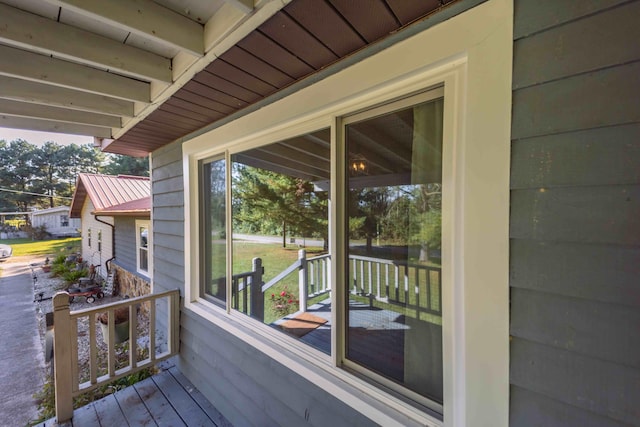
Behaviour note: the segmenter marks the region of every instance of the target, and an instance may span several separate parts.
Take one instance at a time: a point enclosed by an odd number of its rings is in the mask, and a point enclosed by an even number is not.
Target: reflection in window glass
[[[330,297],[328,241],[328,189],[330,174],[330,132],[326,129],[232,155],[232,203],[233,247],[232,308],[250,316],[330,354]]]
[[[138,269],[147,273],[149,268],[148,263],[148,226],[138,226],[139,250],[139,264]]]
[[[226,207],[225,199],[226,185],[226,166],[224,158],[203,163],[201,168],[204,196],[202,201],[203,247],[202,294],[211,297],[219,304],[226,305]]]
[[[347,212],[349,236],[348,263],[346,346],[346,358],[359,365],[436,402],[442,403],[442,376],[441,259],[442,117],[443,99],[437,99],[399,110],[349,123],[345,127],[346,146],[348,155]]]

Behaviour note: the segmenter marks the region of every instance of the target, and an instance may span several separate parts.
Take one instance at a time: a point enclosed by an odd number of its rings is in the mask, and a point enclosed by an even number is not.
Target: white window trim
[[[420,33],[315,84],[259,110],[184,143],[185,233],[185,307],[228,331],[322,387],[371,419],[385,425],[416,423],[424,425],[464,426],[469,425],[507,426],[509,400],[508,279],[509,178],[513,5],[511,0],[491,0]],[[444,422],[439,421],[318,358],[314,351],[276,333],[266,334],[269,328],[239,314],[225,312],[199,297],[198,193],[197,189],[198,161],[214,154],[236,151],[331,126],[337,117],[442,83],[445,87],[444,164],[454,165],[449,182],[443,182],[452,196],[443,209],[454,214],[443,220],[443,254],[455,262],[443,272],[443,282],[453,286],[443,289],[443,337],[444,367]],[[339,223],[332,209],[332,236]],[[344,261],[336,257],[336,272]]]
[[[152,235],[151,224],[150,220],[141,220],[135,219],[135,236],[136,258],[136,271],[142,275],[151,278],[152,274],[152,262],[153,258],[152,253]],[[148,229],[147,246],[147,263],[148,269],[147,271],[140,269],[140,246],[139,233],[138,235],[139,228],[144,226]]]

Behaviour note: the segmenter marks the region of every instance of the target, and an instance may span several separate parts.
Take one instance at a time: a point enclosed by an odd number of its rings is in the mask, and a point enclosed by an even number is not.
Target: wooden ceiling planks
[[[149,138],[149,143],[144,145],[150,152],[174,140],[236,112],[300,80],[356,51],[397,31],[403,27],[436,11],[446,4],[456,0],[294,0],[257,29],[253,31],[195,76],[153,113],[111,144],[107,151],[124,152],[128,144],[140,145],[142,138]],[[129,149],[139,153],[139,148]]]

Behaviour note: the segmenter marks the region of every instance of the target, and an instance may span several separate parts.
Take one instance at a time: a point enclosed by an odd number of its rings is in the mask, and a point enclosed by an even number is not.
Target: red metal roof
[[[151,197],[145,197],[145,198],[134,200],[100,210],[101,211],[96,210],[92,213],[113,216],[150,216],[151,206]]]
[[[80,218],[82,208],[88,195],[94,207],[95,213],[104,213],[105,215],[122,214],[129,210],[128,213],[150,211],[150,181],[148,177],[142,177],[123,175],[118,176],[81,173],[78,178],[70,212],[70,218]]]

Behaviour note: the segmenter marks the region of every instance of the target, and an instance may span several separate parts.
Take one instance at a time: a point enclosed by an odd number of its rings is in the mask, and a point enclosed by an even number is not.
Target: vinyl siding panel
[[[512,384],[554,399],[561,403],[575,407],[620,422],[637,426],[640,419],[640,386],[640,370],[603,360],[582,355],[578,352],[561,349],[554,346],[548,346],[522,339],[517,338],[512,341],[512,359],[521,361],[525,363],[512,363],[510,376]]]
[[[195,385],[201,390],[208,390],[209,399],[234,425],[277,426],[294,426],[299,425],[322,426],[370,426],[376,424],[362,415],[358,414],[317,386],[303,379],[293,371],[282,365],[226,332],[212,325],[189,312],[183,312],[181,336],[184,340],[179,363],[180,369],[188,376],[194,375],[196,380]],[[215,377],[215,387],[207,380]],[[186,348],[185,342],[194,343]],[[211,339],[201,339],[204,335]],[[207,377],[201,374],[207,372]],[[256,425],[254,420],[260,420]]]
[[[618,66],[575,76],[560,80],[534,86],[515,91],[513,95],[513,109],[512,138],[516,139],[630,123],[640,122],[640,102],[637,96],[640,91],[640,61],[631,64]],[[553,60],[549,58],[540,62]]]
[[[513,142],[511,164],[511,189],[569,186],[633,185],[640,182],[640,127],[638,123],[594,129],[522,139]]]
[[[561,404],[557,401],[540,394],[534,393],[516,386],[511,386],[510,393],[512,402],[512,409],[510,415],[510,425],[523,425],[535,427],[563,427],[570,426],[593,427],[628,427],[630,424],[615,421],[607,417],[583,410],[572,406]]]
[[[514,7],[515,14],[514,27],[514,39],[518,39],[591,15],[601,13],[605,10],[627,2],[629,0],[593,0],[571,1],[545,0],[516,0]]]
[[[127,218],[115,218],[115,231],[116,249],[115,247],[116,258],[115,262],[123,268],[131,272],[135,273],[137,269],[135,223],[135,218],[125,217]]]
[[[640,48],[637,41],[639,1],[596,1],[570,2],[515,0],[510,236],[511,336],[510,373],[510,425],[519,426],[640,426],[640,314],[640,123]]]
[[[640,310],[640,286],[637,281],[640,276],[640,248],[631,246],[575,243],[571,242],[536,241],[524,239],[511,239],[510,282],[511,287],[603,302],[613,304],[628,305]],[[514,322],[519,315],[518,311],[512,311]]]
[[[640,186],[619,185],[617,186],[542,188],[512,191],[511,199],[511,237],[522,239],[620,244],[627,245],[640,245]]]
[[[154,247],[154,291],[158,291],[180,288],[184,289],[184,224],[182,170],[181,156],[182,156],[181,146],[176,143],[167,146],[153,153],[152,160],[153,167],[152,174],[153,219]]]

